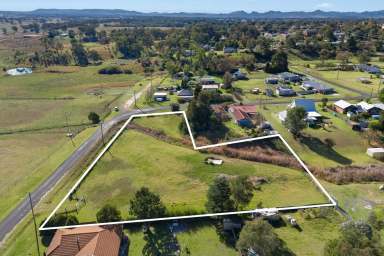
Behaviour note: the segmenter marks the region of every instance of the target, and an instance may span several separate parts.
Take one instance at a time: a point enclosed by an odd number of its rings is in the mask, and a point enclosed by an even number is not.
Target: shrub
[[[99,74],[109,75],[118,74],[122,74],[123,72],[123,71],[120,67],[116,66],[108,66],[110,67],[106,67],[99,70]]]

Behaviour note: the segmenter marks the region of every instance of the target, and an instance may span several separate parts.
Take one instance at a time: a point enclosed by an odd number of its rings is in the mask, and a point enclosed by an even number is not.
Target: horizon
[[[160,3],[154,0],[147,0],[130,2],[128,3],[123,0],[111,0],[107,3],[99,1],[85,0],[80,2],[75,0],[68,0],[64,2],[55,2],[47,0],[28,1],[24,0],[16,2],[8,2],[0,4],[0,11],[7,11],[24,12],[33,11],[39,9],[53,9],[62,10],[66,9],[81,10],[87,9],[104,10],[116,10],[133,11],[147,13],[155,12],[170,13],[178,12],[193,13],[210,13],[214,14],[227,13],[239,11],[244,11],[248,13],[253,12],[257,12],[262,13],[271,11],[282,12],[312,12],[318,10],[324,11],[351,12],[379,11],[384,9],[382,2],[379,0],[371,0],[363,2],[356,1],[338,0],[325,1],[317,0],[309,0],[304,2],[297,0],[290,1],[272,0],[266,2],[255,0],[238,0],[235,4],[231,1],[227,0],[206,2],[202,0],[189,1],[183,0],[164,0]]]

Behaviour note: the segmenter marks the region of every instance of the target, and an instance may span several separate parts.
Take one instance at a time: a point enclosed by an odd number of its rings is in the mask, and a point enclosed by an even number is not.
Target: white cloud
[[[331,9],[333,6],[333,4],[328,2],[324,2],[319,4],[317,6],[316,4],[316,9]]]

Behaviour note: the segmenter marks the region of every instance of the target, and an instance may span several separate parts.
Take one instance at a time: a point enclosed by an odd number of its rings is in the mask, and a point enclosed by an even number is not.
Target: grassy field
[[[128,213],[127,209],[134,192],[142,186],[146,186],[160,195],[171,215],[183,212],[204,212],[208,186],[218,174],[237,175],[247,175],[266,178],[269,182],[261,186],[261,190],[254,193],[254,197],[248,208],[253,210],[260,203],[265,207],[270,207],[303,205],[319,203],[325,203],[326,199],[316,188],[304,172],[268,164],[257,163],[221,157],[226,163],[221,166],[206,165],[203,160],[208,156],[185,147],[172,145],[136,131],[128,130],[118,139],[110,150],[110,154],[105,154],[77,190],[76,195],[80,197],[85,197],[87,201],[86,205],[80,209],[78,216],[81,222],[95,221],[95,212],[108,202],[117,206],[122,212],[124,218],[132,218]],[[75,206],[75,201],[67,201],[59,211],[72,210]],[[155,125],[156,119],[161,120],[160,118],[151,118],[151,127],[162,127],[162,121]],[[170,130],[170,134],[177,132],[177,123],[175,123],[176,128]]]
[[[28,192],[32,191],[58,167],[75,149],[71,142],[64,135],[64,131],[59,130],[41,133],[33,133],[9,135],[4,135],[0,136],[0,173],[1,177],[7,177],[0,180],[0,192],[1,196],[0,205],[0,219],[4,218],[16,205],[19,202],[26,197]],[[77,135],[74,140],[76,146],[78,146],[93,133],[94,128],[89,128]]]
[[[292,136],[282,124],[278,118],[277,113],[285,109],[285,106],[267,106],[269,107],[261,111],[271,123],[276,130],[283,136],[299,155],[310,167],[313,166],[323,168],[347,165],[357,165],[378,164],[379,162],[366,155],[366,150],[368,146],[367,142],[361,134],[352,130],[345,121],[327,112],[320,111],[318,106],[318,111],[332,122],[332,126],[325,129],[316,129],[308,128],[304,131],[307,137],[302,144],[292,138]],[[375,183],[341,185],[337,185],[321,181],[325,187],[337,200],[340,205],[345,210],[353,217],[357,219],[364,218],[368,216],[372,209],[384,207],[384,202],[381,195],[378,190],[379,184]],[[331,149],[324,145],[324,140],[327,138],[330,138],[337,144]]]

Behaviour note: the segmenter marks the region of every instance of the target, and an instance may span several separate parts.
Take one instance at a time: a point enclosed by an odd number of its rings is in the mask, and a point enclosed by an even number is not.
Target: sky
[[[361,11],[384,10],[384,0],[367,0],[363,1],[359,0],[234,0],[141,0],[71,0],[18,0],[14,1],[6,0],[0,0],[0,10],[27,11],[41,8],[74,9],[121,9],[145,12],[159,11],[160,12],[178,12],[183,11],[188,12],[223,13],[241,10],[248,11],[257,11],[262,12],[271,10],[280,11],[311,11],[319,9],[326,11]]]

